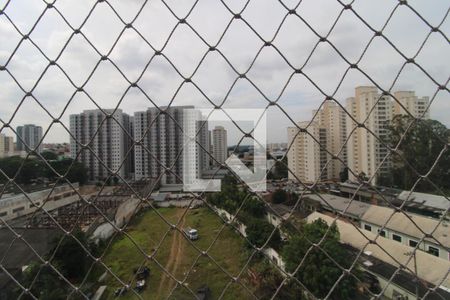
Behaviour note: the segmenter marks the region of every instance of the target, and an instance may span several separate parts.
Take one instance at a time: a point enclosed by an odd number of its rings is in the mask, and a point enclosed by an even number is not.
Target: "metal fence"
[[[357,125],[353,129],[364,129],[389,151],[382,162],[389,161],[390,156],[395,155],[404,161],[419,178],[410,188],[412,192],[420,182],[427,181],[445,197],[445,192],[431,181],[429,177],[441,158],[448,155],[448,141],[442,141],[444,147],[427,173],[421,174],[403,158],[403,154],[398,150],[406,134],[422,121],[400,104],[413,119],[394,148],[367,127],[365,122],[359,122],[352,117],[336,96],[341,85],[349,72],[358,72],[381,91],[383,96],[390,96],[397,101],[391,91],[404,69],[411,65],[417,68],[422,75],[434,85],[435,91],[430,100],[430,107],[439,92],[448,92],[448,77],[443,81],[437,79],[421,64],[417,58],[431,36],[439,38],[448,46],[449,39],[441,28],[447,19],[449,8],[447,8],[440,23],[434,26],[408,1],[402,0],[395,3],[392,7],[382,26],[375,28],[353,7],[358,1],[336,1],[339,7],[328,31],[324,35],[318,32],[302,12],[303,1],[293,4],[286,4],[281,0],[277,2],[283,9],[283,15],[272,37],[267,40],[246,17],[246,12],[251,4],[258,1],[245,1],[238,9],[224,0],[217,3],[224,11],[226,25],[216,43],[210,43],[191,22],[192,16],[203,1],[193,1],[186,10],[181,13],[177,8],[178,3],[162,0],[161,5],[174,18],[174,26],[166,29],[168,33],[159,47],[134,24],[143,10],[154,1],[140,1],[132,17],[122,15],[123,5],[105,0],[86,3],[86,11],[78,28],[67,16],[70,12],[59,9],[59,1],[47,2],[43,1],[42,9],[36,13],[37,17],[31,27],[26,31],[10,14],[10,8],[16,5],[15,1],[6,1],[0,8],[0,26],[10,26],[20,37],[17,43],[11,46],[0,66],[0,73],[10,79],[23,94],[9,118],[1,120],[0,132],[15,131],[11,124],[23,106],[31,101],[47,113],[51,124],[44,134],[44,139],[52,126],[60,126],[74,138],[68,127],[62,120],[64,114],[78,93],[85,95],[94,106],[101,110],[103,109],[94,95],[91,95],[86,87],[102,63],[108,61],[127,83],[127,88],[116,103],[109,104],[118,109],[127,93],[134,89],[139,90],[148,101],[148,105],[158,107],[158,103],[141,86],[140,80],[153,60],[160,58],[172,67],[181,79],[175,89],[168,106],[173,105],[178,93],[184,86],[189,85],[206,100],[209,106],[220,110],[225,107],[230,93],[238,82],[245,82],[254,87],[266,102],[265,110],[276,107],[302,132],[307,134],[318,143],[321,143],[309,130],[309,126],[301,129],[279,102],[287,86],[298,76],[313,86],[322,99],[319,107],[326,101],[335,101]],[[10,247],[16,242],[21,241],[34,253],[42,267],[50,268],[71,290],[67,297],[89,298],[84,289],[93,268],[100,267],[116,280],[118,285],[129,288],[131,293],[138,298],[142,298],[141,294],[130,288],[130,283],[136,278],[120,278],[103,260],[104,255],[111,247],[116,237],[123,236],[131,241],[142,256],[143,265],[147,262],[154,262],[166,276],[175,282],[169,298],[177,287],[185,289],[193,298],[197,297],[196,291],[186,284],[186,280],[193,271],[194,263],[183,278],[178,278],[155,258],[160,248],[173,231],[177,231],[182,235],[181,221],[189,211],[189,205],[179,220],[173,224],[163,216],[148,198],[154,189],[143,191],[129,180],[121,177],[117,170],[112,170],[95,154],[88,143],[81,145],[83,151],[91,151],[109,173],[108,177],[97,190],[97,196],[86,197],[75,184],[66,178],[67,174],[58,173],[39,153],[35,154],[57,177],[59,183],[67,183],[80,198],[86,206],[77,205],[76,209],[87,209],[91,215],[94,211],[113,227],[114,233],[102,253],[94,255],[73,233],[79,219],[83,218],[83,214],[73,217],[62,226],[59,217],[43,208],[44,202],[36,205],[30,198],[22,185],[15,181],[24,164],[16,171],[14,176],[9,176],[4,170],[0,170],[0,174],[7,179],[0,195],[6,194],[8,187],[13,187],[28,198],[30,204],[37,207],[33,215],[40,215],[40,219],[64,233],[48,258],[35,250],[27,240],[27,228],[18,230],[9,222],[0,217],[3,228],[8,230],[14,235]],[[99,204],[107,185],[107,181],[117,176],[128,189],[128,193],[153,210],[169,227],[158,244],[158,248],[151,252],[141,247],[127,231],[129,221],[119,227]],[[268,247],[269,237],[263,247],[253,246],[250,254],[241,271],[232,275],[209,251],[219,238],[225,228],[233,227],[240,232],[234,220],[250,197],[266,203],[265,199],[259,194],[250,192],[231,219],[217,213],[217,209],[207,202],[205,193],[191,193],[192,201],[201,200],[207,208],[223,220],[223,225],[210,246],[205,250],[200,249],[194,242],[185,239],[198,253],[198,258],[207,256],[229,279],[219,298],[225,297],[228,288],[233,284],[238,284],[245,290],[250,298],[258,298],[250,287],[241,280],[252,259],[259,255],[268,256],[263,250]],[[318,243],[311,242],[305,256],[293,272],[286,271],[270,258],[266,260],[284,277],[270,298],[275,299],[287,282],[292,282],[302,290],[302,296],[311,299],[320,298],[296,277],[296,273],[302,266],[308,255],[317,248],[341,270],[340,276],[324,298],[332,298],[332,294],[343,278],[352,277],[357,281],[362,281],[355,273],[358,258],[364,255],[364,250],[360,251],[349,268],[342,267],[322,246],[330,232],[329,228]],[[290,74],[285,82],[281,82],[283,88],[279,96],[273,97],[265,94],[264,89],[248,75],[256,63],[262,51],[268,48],[272,49],[281,60],[289,66]],[[402,58],[402,64],[389,88],[385,87],[367,73],[361,63],[372,43],[380,39],[387,43],[390,49]],[[196,82],[195,75],[210,53],[217,53],[231,70],[233,81],[232,86],[223,88],[226,92],[222,95],[223,99],[219,104],[207,95]],[[385,32],[393,17],[397,11],[407,11],[425,25],[427,33],[412,56],[407,56]],[[333,93],[327,93],[308,73],[307,64],[321,45],[328,45],[345,65],[345,71],[341,78],[336,78],[336,87]],[[79,284],[75,284],[53,264],[53,258],[63,241],[68,238],[74,239],[93,261],[92,267]],[[311,50],[301,65],[292,63],[275,41],[285,22],[292,18],[303,24],[314,38],[309,46]],[[236,67],[226,54],[221,50],[221,42],[234,23],[241,23],[259,43],[248,67],[243,71]],[[333,43],[332,32],[344,15],[351,15],[370,32],[370,36],[357,60],[351,60]],[[113,51],[117,44],[128,31],[138,36],[140,41],[151,49],[152,54],[145,57],[140,74],[134,79],[129,78],[112,56]],[[187,38],[199,39],[205,50],[196,62],[192,73],[187,74],[179,69],[176,62],[165,53],[166,47],[174,39],[181,37],[175,33],[179,27],[184,27],[192,36]],[[54,68],[59,69],[70,84],[70,88],[74,91],[68,99],[60,99],[64,104],[61,114],[55,114],[48,107],[45,96],[37,96],[35,90],[48,71]],[[79,62],[88,75],[86,80],[80,84],[75,83],[60,61],[71,41],[77,37],[88,43],[90,49],[96,53],[98,58],[94,64],[90,65]],[[45,58],[45,66],[29,88],[25,87],[10,68],[10,64],[25,43],[29,43],[33,49]],[[47,50],[34,41],[33,32],[51,14],[56,15],[69,30],[69,34],[56,56],[48,55]],[[112,44],[111,48],[103,51],[97,46],[96,37],[85,34],[84,29],[100,8],[106,8],[115,20],[115,24],[102,24],[107,27],[114,25],[120,29]],[[10,273],[3,262],[8,255],[15,255],[6,251],[0,261],[0,269],[21,291],[21,297],[41,298],[39,294],[33,294],[33,286],[39,280],[40,270],[36,275],[30,286],[22,284],[15,274]],[[420,281],[416,270],[410,268],[409,262],[415,259],[418,246],[411,248],[408,263],[398,262],[389,252],[385,251],[399,267],[388,280],[389,284],[399,271],[406,271],[412,274]],[[294,209],[299,206],[306,193],[313,193],[320,197],[321,193],[317,192],[318,179],[313,185],[305,184],[297,177],[297,184],[303,187],[303,191],[285,223],[292,222]],[[415,225],[414,219],[404,211],[404,204],[398,207],[391,204],[380,189],[373,187],[374,192],[384,200],[386,206],[395,207],[396,211],[402,213]],[[367,245],[378,244],[378,236],[373,240],[365,236],[357,225],[352,224],[367,240]],[[356,197],[356,192],[343,212],[336,212],[335,220],[342,217]],[[427,292],[421,298],[436,294],[436,286],[426,286]],[[420,242],[433,237],[434,232],[426,232],[418,228],[424,234]],[[322,149],[335,159],[345,164],[344,160],[327,149]],[[375,294],[366,288],[366,292],[375,298],[381,298],[384,291]],[[133,140],[132,147],[139,145],[152,155],[139,140]],[[105,117],[96,132],[107,119],[114,119],[113,115],[105,112]],[[243,136],[240,141],[253,136],[239,128]],[[366,186],[366,182],[360,181],[357,191]],[[439,220],[440,226],[448,212],[448,208]],[[121,128],[129,138],[134,139],[126,129]],[[271,237],[282,226],[278,225],[272,232]],[[162,166],[171,172],[170,166]],[[448,271],[442,282],[450,275]],[[358,177],[350,168],[349,172]],[[277,160],[284,165],[282,158]],[[182,124],[176,124],[182,130]],[[165,112],[160,108],[160,115]],[[249,243],[247,237],[241,236]],[[375,178],[376,171],[370,180]],[[126,155],[131,155],[131,149]],[[148,134],[149,128],[144,134]]]

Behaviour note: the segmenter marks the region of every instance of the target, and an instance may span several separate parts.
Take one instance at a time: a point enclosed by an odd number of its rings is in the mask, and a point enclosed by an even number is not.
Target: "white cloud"
[[[190,104],[212,106],[190,82],[179,88],[184,80],[162,56],[156,56],[142,75],[145,66],[155,52],[133,30],[127,28],[108,56],[130,81],[139,79],[139,85],[156,104],[167,105],[174,97],[172,105]],[[151,45],[165,54],[183,76],[190,76],[209,47],[185,24],[179,24],[173,33],[177,20],[161,1],[149,1],[132,25]],[[222,4],[215,1],[199,1],[187,18],[187,22],[212,46],[218,43],[217,48],[239,72],[247,71],[263,43],[242,20],[234,20],[223,36],[223,32],[234,15]],[[270,1],[251,1],[241,16],[266,40],[272,40],[277,32],[273,43],[289,62],[298,68],[304,64],[319,39],[302,20],[293,15],[287,16],[278,32],[277,28],[288,12],[278,0]],[[233,88],[229,91],[238,76],[217,51],[208,53],[193,77],[193,81],[217,105],[228,95],[225,107],[265,107],[268,101],[245,79],[239,79]],[[56,6],[72,27],[80,29],[103,55],[109,52],[124,26],[107,3],[98,3],[87,22],[83,23],[95,0],[56,2]],[[369,79],[352,69],[339,84],[348,66],[329,44],[320,43],[304,68],[304,72],[326,93],[334,93],[339,102],[354,94],[354,86],[371,83]],[[294,71],[272,47],[263,49],[247,74],[249,79],[267,96],[276,100]],[[431,29],[405,6],[399,6],[383,32],[401,51],[410,56],[415,54]],[[358,66],[384,88],[390,88],[405,60],[379,36],[370,45]],[[328,38],[343,56],[353,62],[359,58],[373,34],[351,11],[344,11]],[[294,74],[278,101],[295,121],[310,119],[312,108],[317,108],[325,97],[302,75]],[[101,58],[80,35],[74,35],[57,62],[76,86],[82,86]],[[102,108],[115,107],[129,85],[111,63],[102,61],[84,88]],[[52,66],[43,77],[33,93],[55,118],[59,116],[76,89],[56,67]],[[29,37],[53,60],[69,39],[72,30],[54,10],[49,9]],[[31,89],[49,62],[26,40],[17,50],[7,68],[25,89]],[[439,33],[433,33],[415,60],[440,84],[445,84],[449,78],[450,62],[447,58],[450,45]],[[297,8],[298,14],[321,35],[328,34],[342,8],[335,0],[303,0]],[[29,31],[45,7],[42,1],[12,1],[4,11],[25,34]],[[398,1],[354,1],[352,6],[359,15],[377,30],[381,29]],[[417,67],[408,65],[399,76],[392,89],[414,89],[419,96],[432,96],[438,87]],[[0,117],[7,122],[11,118],[24,94],[3,70],[0,74],[2,86],[0,97]],[[4,16],[0,16],[0,64],[5,64],[21,37]],[[40,107],[31,101],[21,107],[11,124],[34,123],[48,127],[51,120]],[[286,127],[292,123],[279,109],[272,107],[268,110],[269,140],[282,141],[286,139]],[[407,1],[435,27],[441,22],[448,7],[447,1],[436,1],[431,5],[418,1]],[[132,88],[123,98],[120,108],[129,114],[152,105],[137,88]],[[109,1],[124,22],[132,22],[144,1]],[[431,116],[450,126],[450,121],[446,113],[450,108],[447,92],[439,92],[432,106]],[[68,114],[95,107],[85,94],[77,93],[61,118],[68,127]],[[165,1],[179,17],[185,17],[195,1]],[[46,142],[68,140],[68,135],[60,126],[50,129]],[[235,14],[242,9],[246,1],[224,1]],[[445,21],[440,28],[446,34],[450,32],[450,21]],[[297,1],[282,1],[289,8],[295,7]]]

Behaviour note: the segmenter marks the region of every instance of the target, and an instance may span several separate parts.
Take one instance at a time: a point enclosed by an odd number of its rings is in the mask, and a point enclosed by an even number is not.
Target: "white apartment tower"
[[[134,113],[134,138],[137,143],[135,147],[135,179],[150,178],[158,179],[159,183],[164,184],[180,184],[183,180],[183,162],[184,126],[190,122],[185,122],[184,117],[191,114],[185,114],[184,110],[187,109],[193,110],[194,106],[175,106],[171,107],[150,108],[146,111],[138,112]],[[209,150],[209,136],[207,122],[197,122],[196,148],[197,158],[195,167],[197,178],[200,178],[201,172],[209,167],[209,160],[206,152]]]
[[[303,131],[296,127],[288,127],[288,167],[290,171],[287,178],[294,180],[299,180],[303,183],[309,184],[326,179],[329,175],[327,171],[321,172],[327,161],[327,154],[324,150],[327,146],[326,129],[320,125],[316,120],[312,122],[299,122],[298,125],[301,128],[306,128],[307,132]]]
[[[217,165],[219,164],[223,164],[227,158],[228,156],[227,132],[224,127],[220,126],[216,126],[212,131],[213,147],[213,157],[215,158],[215,162],[213,159],[213,164]]]
[[[0,133],[0,158],[9,156],[13,154],[14,152],[14,146],[13,137],[9,136],[7,136],[4,134]]]
[[[407,114],[406,110],[414,117],[416,118],[429,119],[430,115],[428,108],[429,102],[429,97],[425,97],[419,98],[416,96],[414,91],[398,91],[393,94],[397,101],[393,100],[393,115],[405,115]]]
[[[347,160],[347,151],[345,142],[347,137],[346,128],[346,115],[344,109],[332,100],[326,100],[320,110],[314,110],[313,112],[314,120],[318,122],[319,126],[326,130],[327,152],[327,159],[331,161],[327,166],[326,174],[328,179],[333,180],[339,180],[341,171],[345,168]],[[339,159],[335,159],[328,153],[332,154]]]
[[[43,146],[41,140],[42,140],[43,130],[41,126],[37,126],[33,124],[27,124],[22,126],[18,126],[16,130],[17,138],[17,151],[23,151],[28,152],[36,148],[35,152],[40,153]]]
[[[369,178],[376,173],[370,183],[375,184],[378,175],[384,174],[390,170],[390,162],[387,158],[381,166],[379,166],[388,153],[388,149],[382,146],[379,140],[385,140],[389,123],[392,118],[393,110],[393,103],[391,97],[378,93],[377,87],[367,86],[360,86],[355,89],[355,97],[348,98],[346,104],[346,110],[359,124],[363,124],[366,128],[360,126],[348,116],[346,125],[349,138],[347,145],[347,160],[348,168],[352,170],[355,175],[364,174]],[[349,172],[349,180],[356,180],[356,176]]]
[[[107,179],[110,174],[107,168],[119,174],[122,179],[130,177],[133,171],[133,163],[134,155],[132,147],[132,126],[133,120],[121,110],[105,109],[103,111],[98,110],[86,110],[79,114],[70,115],[70,126],[71,138],[70,145],[71,157],[83,163],[88,170],[89,180],[94,181],[99,181]],[[83,144],[89,147],[83,149]]]

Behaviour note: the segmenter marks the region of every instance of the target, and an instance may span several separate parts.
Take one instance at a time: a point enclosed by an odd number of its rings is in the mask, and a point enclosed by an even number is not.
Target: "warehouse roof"
[[[450,247],[450,228],[447,221],[439,222],[441,220],[428,217],[402,212],[397,212],[391,208],[371,205],[360,220],[380,226],[386,224],[386,228],[420,239],[424,236],[424,233],[431,234],[433,238],[426,238],[427,240],[437,244],[436,240],[446,247]]]
[[[450,200],[443,196],[435,195],[427,193],[423,193],[407,191],[403,191],[398,195],[398,199],[402,201],[406,201],[406,205],[413,205],[419,207],[428,207],[440,210],[446,210],[450,208]]]
[[[367,203],[349,199],[344,197],[337,196],[329,194],[310,194],[303,197],[309,199],[316,201],[320,203],[324,209],[331,210],[335,210],[341,212],[345,210],[345,214],[348,215],[359,218],[368,210],[371,205]]]
[[[375,239],[376,235],[367,231],[361,230],[354,225],[337,219],[336,224],[340,233],[340,239],[342,243],[348,244],[358,249],[362,249],[366,252],[383,261],[399,268],[400,264],[406,266],[412,273],[414,270],[414,261],[411,255],[411,248],[400,243],[379,236]],[[448,289],[450,288],[450,275],[447,273],[450,268],[450,262],[434,256],[422,251],[416,251],[417,272],[418,276],[424,280],[437,286],[441,286]],[[307,217],[307,222],[312,222],[318,219],[322,219],[329,224],[333,224],[334,218],[317,212],[315,212]],[[370,243],[370,241],[375,241],[374,243]]]

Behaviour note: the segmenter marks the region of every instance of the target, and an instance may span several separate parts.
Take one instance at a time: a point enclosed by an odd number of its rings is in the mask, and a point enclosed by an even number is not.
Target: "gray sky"
[[[265,46],[246,76],[270,99],[275,100],[281,95],[278,102],[294,121],[310,120],[312,109],[319,107],[324,97],[303,75],[295,74],[282,94],[282,90],[293,71],[274,48]],[[160,55],[153,59],[138,83],[157,105],[167,105],[173,97],[173,105],[191,104],[204,108],[213,107],[206,98],[190,83],[185,84],[176,92],[183,80],[169,63]],[[208,54],[191,80],[216,104],[221,104],[238,75],[216,51]],[[234,20],[217,47],[240,73],[247,70],[263,43],[242,20]],[[319,38],[297,17],[289,14],[273,42],[291,64],[301,67]],[[359,64],[360,68],[386,90],[391,87],[404,60],[383,38],[375,38]],[[430,30],[409,8],[400,6],[383,32],[407,57],[415,55]],[[176,29],[165,47],[163,52],[183,75],[190,76],[209,48],[196,36],[188,26],[181,24]],[[330,45],[321,42],[304,68],[304,72],[326,93],[334,93],[348,66]],[[133,30],[127,29],[114,47],[109,57],[132,82],[138,79],[154,52]],[[373,34],[351,11],[345,11],[328,38],[348,60],[356,62]],[[128,83],[116,68],[108,61],[102,61],[84,88],[101,108],[115,107],[127,89]],[[220,1],[200,0],[187,20],[208,44],[216,44],[232,18],[231,14]],[[176,19],[160,1],[150,0],[133,25],[155,48],[161,49],[177,23]],[[57,67],[51,66],[32,93],[54,117],[60,116],[76,88]],[[108,53],[124,26],[106,3],[99,3],[81,30],[102,54]],[[80,35],[75,35],[57,61],[77,87],[84,83],[100,57]],[[47,11],[29,36],[51,60],[56,58],[72,32],[54,9]],[[24,41],[6,66],[25,90],[30,90],[49,63],[29,41]],[[241,15],[265,40],[272,40],[287,11],[278,1],[252,0]],[[446,84],[450,74],[449,44],[439,33],[433,33],[415,60],[440,84]],[[335,0],[303,0],[296,11],[320,34],[326,35],[343,7]],[[43,0],[13,0],[4,11],[23,33],[28,33],[45,7]],[[224,108],[264,108],[268,102],[246,79],[239,79],[229,93]],[[418,96],[432,96],[438,88],[421,70],[409,64],[396,80],[392,90],[415,90]],[[7,72],[0,71],[0,119],[9,122],[24,94]],[[386,21],[397,1],[382,1],[356,0],[352,6],[370,25],[379,30]],[[10,123],[14,127],[26,123],[33,123],[43,126],[45,131],[51,123],[51,117],[31,98],[27,96]],[[96,1],[85,0],[69,1],[56,1],[55,5],[73,27],[79,27]],[[21,38],[4,15],[0,15],[0,65],[5,65]],[[276,106],[268,109],[268,142],[286,142],[286,127],[293,124]],[[431,24],[436,27],[443,19],[450,3],[444,1],[407,1]],[[357,70],[350,70],[334,96],[342,103],[354,94],[354,86],[371,84],[369,80]],[[138,89],[132,88],[124,96],[119,107],[127,113],[144,110],[153,105]],[[440,91],[432,104],[431,116],[450,127],[450,99],[448,93]],[[68,115],[96,107],[84,93],[77,93],[60,119],[68,126]],[[133,19],[143,2],[139,0],[127,1],[108,1],[127,23]],[[69,134],[57,123],[48,132],[45,142],[61,142],[69,140]],[[176,15],[184,16],[195,1],[165,0]],[[240,10],[246,1],[225,1],[234,12]],[[439,28],[450,37],[450,21],[449,16]],[[239,138],[236,130],[230,130],[229,143],[234,143]],[[294,7],[296,1],[283,1],[287,7]],[[0,8],[6,1],[0,0]]]

